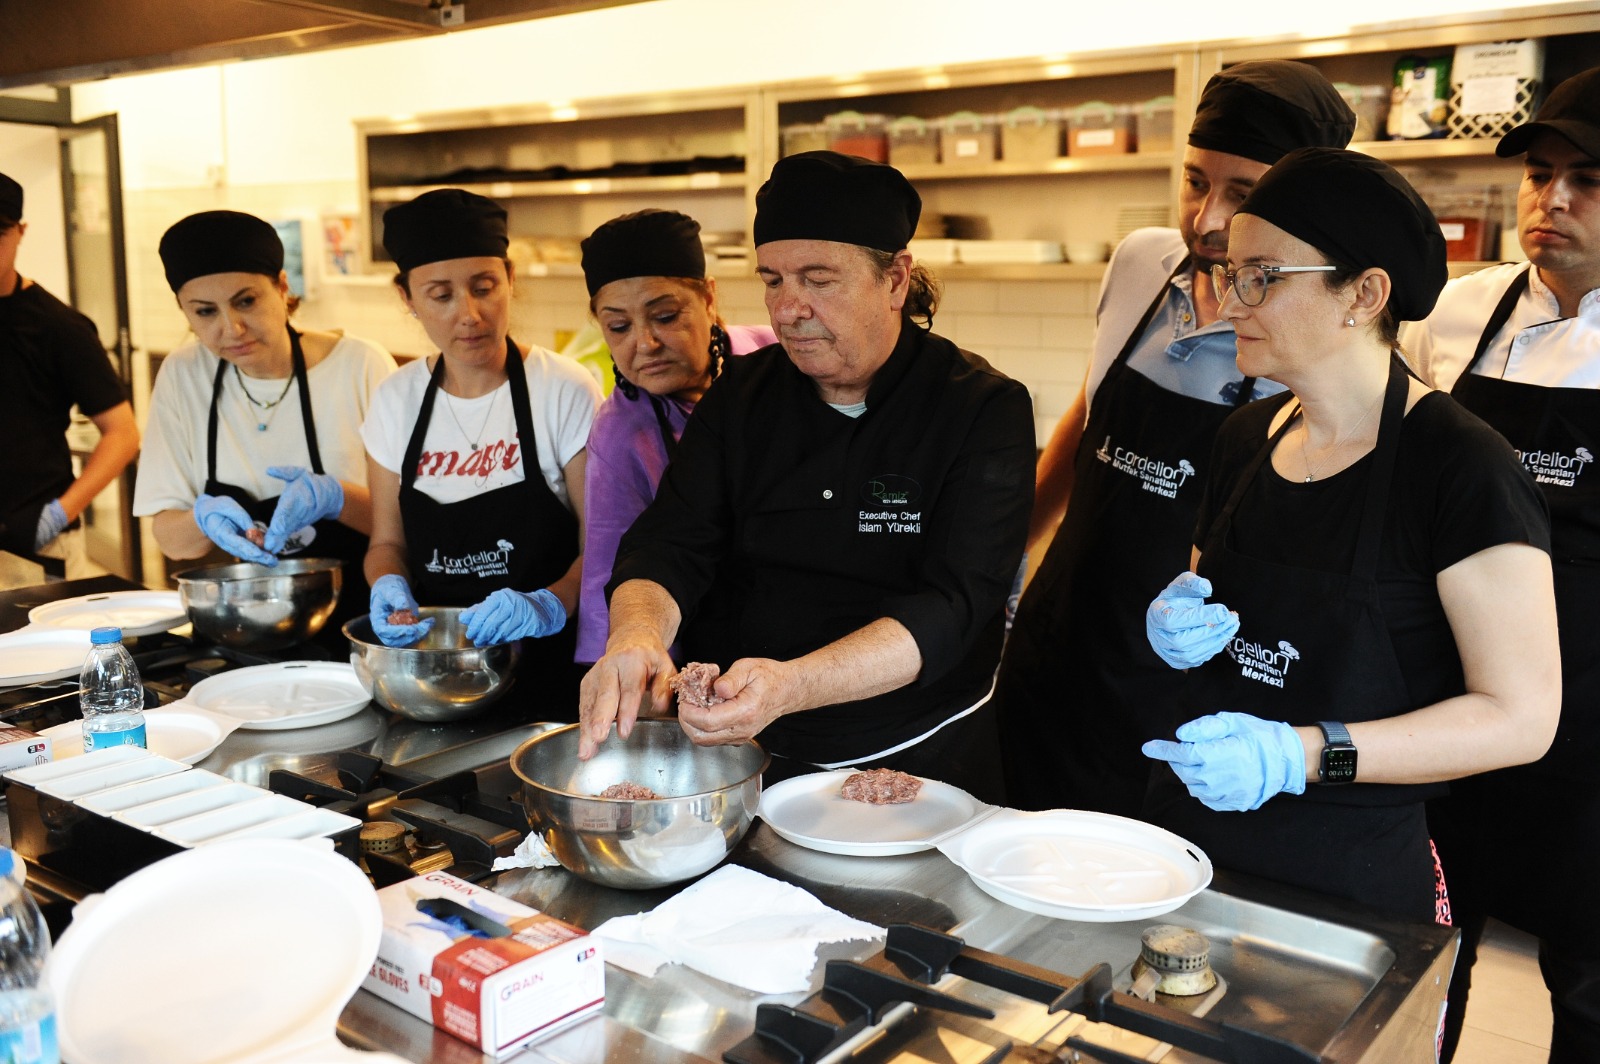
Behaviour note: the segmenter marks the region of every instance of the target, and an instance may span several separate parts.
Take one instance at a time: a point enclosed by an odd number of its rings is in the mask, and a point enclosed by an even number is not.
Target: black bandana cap
[[[509,244],[506,210],[492,200],[463,189],[436,189],[388,209],[383,216],[382,244],[401,272],[431,263],[464,258],[484,257],[505,258]]]
[[[1538,111],[1533,122],[1516,127],[1503,136],[1495,149],[1499,157],[1512,157],[1526,152],[1540,133],[1549,132],[1559,134],[1592,159],[1600,160],[1600,66],[1565,79],[1555,88]]]
[[[822,240],[853,244],[893,253],[906,248],[916,228],[921,209],[921,199],[908,180],[893,166],[821,149],[785,157],[774,166],[769,177],[757,193],[754,245],[787,239]]]
[[[637,277],[673,277],[703,279],[706,275],[704,246],[700,238],[700,224],[689,216],[671,210],[647,209],[617,217],[605,222],[581,242],[582,266],[589,295],[593,298],[603,286],[613,281]]]
[[[1202,93],[1188,139],[1189,146],[1238,156],[1271,165],[1293,150],[1308,147],[1344,148],[1348,145],[1356,127],[1356,116],[1336,89],[1316,68],[1304,63],[1280,60],[1241,62],[1211,77]]]
[[[7,175],[0,173],[0,218],[19,222],[22,218],[24,195],[22,186]]]
[[[191,279],[215,274],[241,272],[264,275],[276,281],[283,269],[285,254],[279,235],[268,222],[247,213],[224,210],[214,210],[189,215],[170,227],[160,239],[159,252],[169,285],[175,294]]]
[[[1379,160],[1357,152],[1321,147],[1301,149],[1286,155],[1262,177],[1235,213],[1258,216],[1320,251],[1332,261],[1359,270],[1382,268],[1390,277],[1391,291],[1388,306],[1397,321],[1420,321],[1428,316],[1448,278],[1445,240],[1432,211],[1400,173]]]

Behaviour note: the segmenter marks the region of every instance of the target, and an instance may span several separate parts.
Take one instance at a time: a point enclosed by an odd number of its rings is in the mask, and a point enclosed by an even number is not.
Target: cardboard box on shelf
[[[1533,118],[1540,93],[1543,74],[1543,41],[1536,39],[1457,46],[1451,68],[1451,90],[1448,135],[1453,138],[1499,137]]]

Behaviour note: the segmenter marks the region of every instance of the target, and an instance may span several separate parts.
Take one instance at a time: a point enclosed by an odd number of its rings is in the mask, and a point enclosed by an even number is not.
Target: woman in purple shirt
[[[651,501],[689,415],[730,354],[744,354],[777,341],[769,327],[725,327],[716,311],[714,278],[707,276],[699,223],[675,211],[647,210],[620,216],[601,225],[582,244],[582,263],[593,313],[614,358],[617,387],[597,411],[589,439],[586,484],[587,515],[583,574],[579,601],[576,661],[588,663],[603,655],[609,630],[605,591],[620,538]]]

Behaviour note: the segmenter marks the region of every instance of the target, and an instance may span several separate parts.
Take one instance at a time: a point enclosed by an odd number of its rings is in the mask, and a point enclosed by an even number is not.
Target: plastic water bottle
[[[143,711],[144,693],[137,668],[121,640],[121,629],[116,627],[99,627],[91,632],[91,650],[80,674],[80,702],[83,720],[82,729],[85,752],[118,745],[147,746]]]
[[[59,1064],[60,1058],[56,1031],[54,1001],[42,972],[50,950],[49,931],[34,900],[12,871],[20,866],[11,850],[0,847],[0,1060],[20,1064]]]

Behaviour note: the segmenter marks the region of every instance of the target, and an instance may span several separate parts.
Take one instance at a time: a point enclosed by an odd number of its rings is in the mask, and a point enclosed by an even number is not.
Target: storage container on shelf
[[[1048,162],[1062,156],[1062,118],[1059,110],[1022,106],[1000,116],[1001,134],[1001,158],[1010,162]]]
[[[889,149],[888,161],[895,167],[935,164],[939,161],[939,130],[937,122],[916,116],[903,116],[888,123],[887,130]]]
[[[888,162],[887,116],[880,114],[866,114],[855,111],[843,111],[825,117],[829,149],[845,154],[857,156],[878,162]]]
[[[1143,102],[1135,107],[1135,119],[1134,130],[1137,152],[1168,152],[1174,149],[1174,96],[1162,95]]]
[[[1447,120],[1449,138],[1497,138],[1532,119],[1541,94],[1544,64],[1542,39],[1457,45],[1450,70],[1450,106]]]
[[[829,133],[826,125],[819,123],[798,123],[781,127],[781,154],[786,157],[808,151],[829,149],[830,144]]]
[[[1391,139],[1424,139],[1445,137],[1447,131],[1449,107],[1451,58],[1447,56],[1403,56],[1396,61],[1391,102],[1386,124],[1388,135]]]
[[[1498,234],[1501,205],[1500,189],[1495,186],[1476,186],[1462,187],[1449,186],[1424,190],[1424,197],[1433,210],[1445,240],[1448,261],[1486,261],[1499,252]]]
[[[1333,85],[1356,116],[1356,125],[1352,139],[1355,143],[1388,139],[1387,125],[1391,93],[1390,87],[1382,85],[1357,85],[1344,82],[1337,82]]]
[[[997,156],[996,122],[994,116],[968,111],[962,111],[945,116],[940,122],[940,153],[943,164],[957,166],[993,162]]]
[[[1085,156],[1122,154],[1135,150],[1132,108],[1125,104],[1112,104],[1102,101],[1093,101],[1068,110],[1068,156]]]

